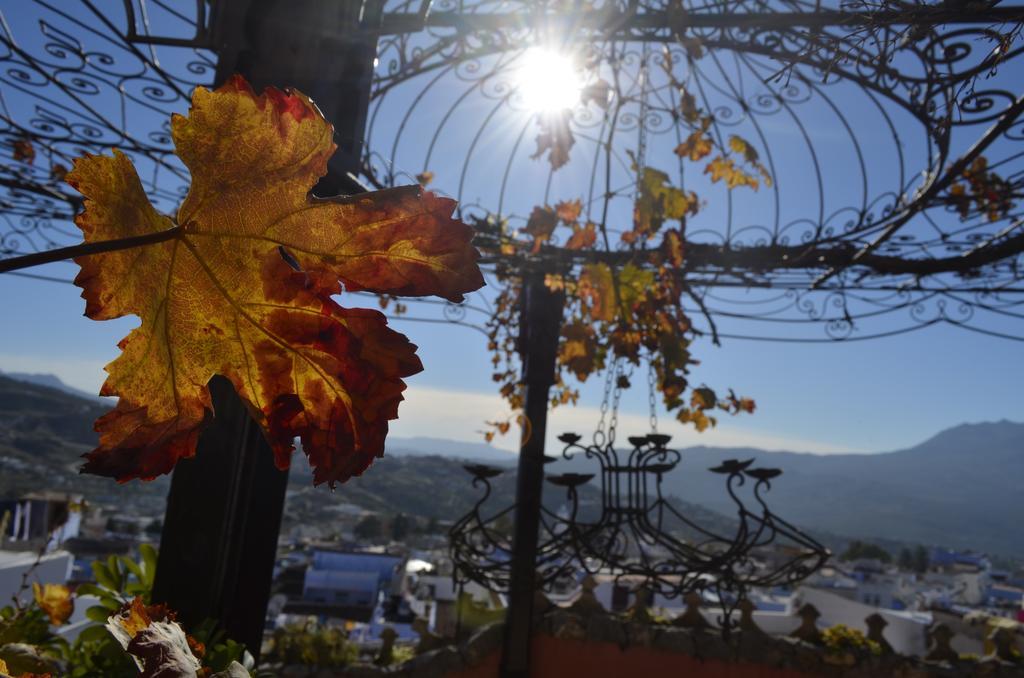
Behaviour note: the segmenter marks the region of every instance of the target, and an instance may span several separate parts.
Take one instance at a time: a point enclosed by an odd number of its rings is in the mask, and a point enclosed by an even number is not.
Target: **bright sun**
[[[573,61],[569,56],[550,49],[535,47],[529,49],[522,57],[517,75],[518,91],[524,103],[530,110],[542,112],[558,111],[575,106],[579,102],[583,83],[581,75],[574,66]]]

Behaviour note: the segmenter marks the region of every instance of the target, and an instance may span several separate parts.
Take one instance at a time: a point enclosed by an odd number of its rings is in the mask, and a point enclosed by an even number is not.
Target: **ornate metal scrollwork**
[[[706,210],[686,222],[687,242],[721,245],[725,250],[765,252],[756,267],[688,266],[689,282],[711,316],[719,319],[719,337],[824,342],[887,336],[940,323],[1022,339],[1019,323],[1009,328],[1006,320],[1021,315],[1024,293],[1013,256],[968,271],[893,274],[874,270],[861,255],[852,265],[789,267],[770,248],[803,244],[808,252],[869,252],[913,263],[1011,247],[1020,254],[1022,159],[1013,146],[1022,137],[1020,91],[1012,76],[1024,53],[1020,31],[1001,31],[993,23],[939,21],[912,26],[891,17],[873,23],[877,3],[844,5],[843,11],[863,13],[856,22],[831,21],[821,6],[791,1],[771,9],[745,0],[731,0],[702,5],[654,0],[624,4],[600,3],[585,17],[558,3],[476,0],[434,4],[429,17],[419,16],[421,31],[386,34],[378,45],[381,62],[371,104],[364,172],[379,185],[398,184],[427,169],[437,174],[433,185],[474,208],[462,211],[464,219],[482,211],[517,232],[535,206],[581,198],[586,220],[603,222],[611,235],[629,228],[635,184],[629,153],[645,148],[645,161],[707,199]],[[566,50],[585,45],[588,67],[614,87],[603,105],[583,100],[569,112],[569,128],[575,138],[570,165],[557,169],[532,157],[538,114],[525,109],[517,91],[517,64],[531,46],[543,43],[555,26]],[[775,182],[754,194],[719,190],[669,152],[688,134],[669,70],[714,118],[710,132],[724,139],[735,132],[755,143]],[[957,156],[977,144],[990,169],[1007,180],[1007,210],[964,210],[950,193]],[[973,314],[949,312],[977,295],[1000,293],[1007,315],[977,305]],[[402,0],[389,5],[386,15],[415,14],[421,3]],[[938,297],[945,297],[945,312],[920,313]]]
[[[424,169],[437,173],[432,188],[456,194],[465,218],[488,214],[519,229],[535,205],[581,197],[588,220],[605,219],[611,233],[628,228],[635,183],[627,151],[644,147],[648,164],[670,172],[675,183],[696,188],[712,208],[687,223],[687,239],[733,251],[765,250],[758,267],[693,266],[688,280],[711,316],[721,319],[719,336],[804,341],[860,340],[943,323],[1019,339],[1024,289],[1020,286],[1022,165],[1021,92],[1013,77],[1024,54],[1020,32],[1006,34],[990,23],[934,23],[909,29],[898,22],[829,23],[818,5],[789,1],[771,9],[747,0],[699,4],[651,0],[624,5],[613,1],[596,3],[594,12],[575,18],[564,3],[517,0],[389,0],[383,7],[363,173],[374,186],[413,183]],[[216,1],[80,0],[62,5],[32,0],[5,14],[0,39],[0,257],[71,244],[79,238],[69,220],[79,208],[77,195],[60,181],[75,156],[118,148],[131,155],[157,208],[173,212],[188,181],[172,153],[166,113],[185,110],[192,87],[212,81],[215,55],[199,49],[210,36]],[[595,73],[615,86],[603,104],[590,100],[572,108],[573,163],[554,172],[543,159],[532,160],[537,114],[524,108],[516,80],[517,59],[552,29],[570,45],[587,45]],[[757,146],[774,179],[773,186],[742,195],[702,185],[703,178],[668,153],[685,133],[668,68],[713,116],[715,135],[742,134]],[[969,270],[935,274],[880,274],[866,266],[789,268],[772,258],[771,247],[801,244],[811,251],[846,249],[913,261],[1008,251],[1008,255]],[[959,152],[980,143],[989,169],[1006,181],[1006,210],[968,209],[944,188]],[[847,10],[871,12],[867,4]]]
[[[192,16],[164,3],[126,3],[120,8],[85,0],[59,5],[35,1],[19,3],[17,11],[5,13],[0,37],[0,256],[10,256],[72,244],[81,238],[70,222],[80,207],[80,196],[62,181],[75,158],[87,153],[104,153],[116,148],[132,157],[148,194],[158,208],[173,211],[187,187],[187,172],[173,154],[168,124],[169,112],[185,112],[193,87],[213,80],[214,56],[200,50],[166,46],[177,42],[147,39],[148,21],[161,13],[163,25],[202,35],[205,30],[205,3],[196,2]]]

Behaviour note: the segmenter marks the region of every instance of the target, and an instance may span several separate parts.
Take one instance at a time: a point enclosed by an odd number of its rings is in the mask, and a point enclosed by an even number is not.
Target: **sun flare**
[[[551,49],[536,47],[530,49],[523,55],[517,76],[519,96],[530,111],[545,112],[558,111],[572,107],[578,103],[584,82],[581,75],[570,56]]]

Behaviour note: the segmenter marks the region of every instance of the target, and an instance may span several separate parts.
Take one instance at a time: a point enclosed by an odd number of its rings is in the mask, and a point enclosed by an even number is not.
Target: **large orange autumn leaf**
[[[216,91],[196,88],[188,117],[174,116],[172,133],[177,153],[192,174],[192,185],[174,220],[157,213],[146,198],[133,165],[124,154],[79,159],[67,180],[87,198],[77,222],[89,242],[137,236],[179,227],[173,237],[158,244],[77,258],[87,317],[100,320],[135,314],[142,324],[121,341],[122,354],[106,368],[109,375],[100,393],[120,396],[116,409],[96,421],[101,445],[89,454],[83,470],[119,479],[151,478],[169,471],[179,459],[193,455],[200,427],[212,410],[207,383],[217,373],[229,378],[272,444],[279,467],[287,468],[296,435],[314,468],[314,482],[335,484],[363,471],[382,452],[389,419],[395,419],[406,377],[422,369],[413,344],[387,326],[383,315],[374,310],[342,308],[330,296],[346,290],[366,290],[393,295],[436,295],[455,301],[483,284],[469,226],[450,218],[456,203],[412,187],[337,199],[318,199],[308,196],[334,150],[331,127],[305,95],[270,89],[258,96],[238,77]]]

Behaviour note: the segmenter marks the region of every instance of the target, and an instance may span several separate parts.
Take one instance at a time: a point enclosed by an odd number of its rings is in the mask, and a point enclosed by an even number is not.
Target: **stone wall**
[[[996,629],[991,639],[992,653],[982,658],[961,656],[951,648],[952,630],[941,624],[931,630],[929,653],[923,658],[902,656],[893,652],[884,635],[885,620],[874,614],[866,620],[868,635],[847,628],[819,629],[815,622],[819,615],[814,606],[806,605],[800,610],[801,624],[787,636],[770,636],[753,623],[752,606],[743,606],[737,628],[726,637],[706,620],[694,599],[685,613],[670,622],[656,621],[642,604],[623,615],[611,615],[583,597],[568,609],[547,605],[545,613],[538,616],[532,648],[531,675],[540,678],[582,676],[589,678],[695,675],[710,678],[795,678],[805,676],[857,678],[955,678],[979,676],[1024,678],[1024,663],[1016,646],[1017,636],[1007,629]],[[387,675],[414,678],[490,678],[498,675],[503,629],[501,622],[486,627],[460,646],[442,645],[440,639],[424,634],[416,658],[399,665],[382,666],[359,664],[336,670],[319,670],[308,667],[281,667],[279,675],[290,677],[382,678]]]

